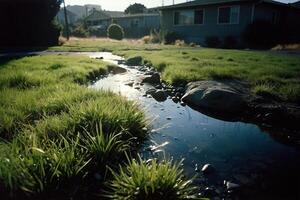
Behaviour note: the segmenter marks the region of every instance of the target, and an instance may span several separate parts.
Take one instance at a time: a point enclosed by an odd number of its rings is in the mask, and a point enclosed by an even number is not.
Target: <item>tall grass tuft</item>
[[[149,200],[158,199],[163,200],[170,199],[174,200],[183,199],[196,199],[195,188],[191,184],[193,180],[185,180],[182,169],[180,167],[181,163],[176,163],[174,164],[170,161],[166,160],[159,163],[157,160],[152,160],[151,162],[147,162],[143,161],[139,156],[137,160],[134,159],[129,161],[129,164],[124,168],[120,167],[120,172],[113,172],[114,179],[110,182],[109,186],[111,190],[107,196],[111,199],[120,200],[126,199],[137,200]]]
[[[122,139],[123,132],[116,134],[113,133],[107,134],[104,133],[102,127],[102,123],[96,126],[96,130],[90,133],[86,132],[85,136],[83,136],[82,142],[84,146],[87,150],[90,156],[98,167],[106,167],[106,165],[114,163],[130,149],[130,140],[126,140],[128,141]]]

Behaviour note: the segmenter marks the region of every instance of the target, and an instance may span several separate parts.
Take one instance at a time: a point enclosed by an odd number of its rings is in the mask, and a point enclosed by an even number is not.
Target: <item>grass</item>
[[[142,56],[147,65],[150,63],[157,69],[162,72],[162,76],[163,80],[171,84],[178,84],[201,80],[238,79],[248,83],[250,86],[250,90],[254,93],[260,94],[264,86],[263,94],[267,93],[277,99],[282,101],[293,102],[300,102],[300,92],[299,88],[300,82],[300,61],[299,57],[285,54],[275,53],[271,51],[257,51],[235,50],[212,49],[206,48],[182,47],[168,45],[144,44],[142,42],[125,40],[121,41],[117,41],[102,39],[72,39],[63,46],[51,48],[50,50],[59,51],[57,50],[70,51],[111,51],[119,55],[125,56],[127,58],[138,56]]]
[[[149,162],[145,162],[139,156],[138,159],[129,161],[129,164],[125,167],[120,168],[119,172],[113,172],[114,178],[110,183],[110,188],[111,190],[108,196],[112,199],[117,200],[129,199],[134,200],[150,200],[159,199],[164,200],[171,199],[175,200],[184,199],[197,199],[195,192],[196,187],[191,186],[192,180],[185,180],[182,169],[180,167],[181,162],[173,165],[171,161],[165,160],[159,163],[158,161],[154,159]]]
[[[92,177],[95,171],[99,171],[104,177],[107,165],[111,167],[120,161],[125,152],[133,150],[137,146],[133,143],[133,139],[142,140],[147,136],[142,128],[147,124],[144,115],[136,104],[108,91],[94,91],[85,86],[94,78],[111,70],[112,66],[104,62],[83,57],[61,56],[37,56],[14,59],[4,62],[0,67],[0,180],[1,194],[8,198],[23,198],[29,195],[56,194],[61,198],[62,192],[71,193]]]
[[[126,155],[134,155],[138,146],[147,136],[144,128],[147,124],[144,114],[135,103],[108,91],[95,91],[86,87],[90,81],[112,70],[114,66],[101,61],[78,56],[61,56],[39,56],[18,58],[1,62],[0,69],[0,195],[5,199],[89,199],[102,194],[105,183],[111,180],[113,174],[107,169],[115,169],[126,162]],[[170,163],[153,164],[153,168],[148,171],[148,179],[150,174],[161,176],[163,174],[168,175],[167,179],[158,178],[159,182],[152,180],[155,187],[164,184],[166,190],[172,188],[173,195],[184,196],[188,190],[188,182],[184,185],[182,173],[177,166]],[[183,194],[177,195],[176,190],[186,192]],[[129,160],[130,164],[133,168],[135,161]],[[154,190],[162,191],[159,187]],[[179,187],[174,185],[179,183]]]

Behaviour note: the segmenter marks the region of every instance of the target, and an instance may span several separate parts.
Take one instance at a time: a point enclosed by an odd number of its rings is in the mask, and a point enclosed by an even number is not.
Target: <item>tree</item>
[[[9,47],[32,46],[41,46],[56,45],[58,42],[58,38],[60,34],[60,29],[57,23],[55,23],[55,17],[59,11],[62,0],[1,0],[0,5],[0,25],[1,29],[0,34],[0,47]]]
[[[144,12],[146,8],[143,4],[136,3],[131,5],[127,8],[126,7],[125,13],[128,14],[133,14],[144,13]]]

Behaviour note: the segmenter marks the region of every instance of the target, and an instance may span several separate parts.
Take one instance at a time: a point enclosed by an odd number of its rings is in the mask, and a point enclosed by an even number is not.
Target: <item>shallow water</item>
[[[163,102],[158,102],[151,98],[144,96],[146,90],[152,86],[146,85],[141,86],[139,85],[128,86],[127,83],[132,82],[139,82],[142,73],[133,67],[131,68],[122,64],[118,65],[127,69],[127,73],[114,75],[109,76],[96,82],[90,88],[99,89],[111,90],[139,103],[144,110],[148,118],[152,120],[151,124],[152,132],[149,139],[141,150],[144,157],[160,157],[164,154],[177,160],[184,158],[184,165],[185,173],[190,176],[196,176],[195,182],[201,186],[198,192],[207,193],[206,187],[210,187],[214,190],[213,194],[206,194],[215,198],[228,196],[224,188],[223,181],[228,180],[241,185],[244,190],[239,196],[242,199],[300,199],[300,196],[297,189],[300,189],[300,173],[298,169],[300,169],[300,152],[298,146],[290,146],[282,143],[275,139],[268,133],[263,131],[256,125],[239,122],[228,122],[212,118],[198,112],[187,106],[183,106],[175,103],[170,99]],[[103,57],[104,61],[112,62],[115,64],[121,63],[122,58],[108,53],[86,53],[92,58],[98,58]],[[200,169],[207,163],[212,164],[216,170],[214,174],[208,177],[194,171],[197,164]],[[164,150],[154,152],[148,149],[150,145],[158,145],[166,143],[157,149]]]

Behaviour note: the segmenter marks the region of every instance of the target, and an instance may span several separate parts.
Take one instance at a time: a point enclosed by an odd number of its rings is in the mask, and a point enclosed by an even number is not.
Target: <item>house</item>
[[[95,11],[85,19],[86,23],[90,29],[97,29],[98,34],[94,35],[101,36],[106,36],[106,31],[109,25],[113,23],[119,24],[123,28],[125,33],[125,37],[130,38],[139,38],[149,34],[151,29],[160,29],[160,16],[158,12],[150,12],[130,15],[126,15],[122,12],[106,11]]]
[[[297,8],[300,8],[300,1],[296,1],[298,2],[291,3],[291,5]]]
[[[152,29],[159,29],[160,27],[160,17],[159,13],[142,13],[140,14],[127,15],[120,17],[116,17],[112,19],[112,22],[118,24],[123,27],[125,33],[125,37],[130,38],[140,38],[144,36],[149,34]]]
[[[161,26],[163,30],[174,32],[182,36],[183,39],[187,42],[193,42],[201,44],[204,44],[206,37],[215,36],[222,40],[228,36],[236,38],[238,41],[243,42],[243,34],[247,26],[257,20],[263,20],[268,21],[274,24],[291,25],[298,31],[300,26],[299,22],[300,16],[300,10],[294,6],[291,5],[270,0],[197,0],[185,3],[162,7],[160,8],[161,14]],[[299,40],[299,36],[295,33],[292,37],[298,37]]]
[[[95,10],[100,11],[101,11],[101,7],[100,5],[96,5],[88,4],[83,6],[75,5],[70,6],[69,4],[67,7],[66,7],[68,20],[69,24],[74,24],[77,20],[82,19],[95,11]],[[58,22],[61,24],[65,24],[64,8],[61,8],[58,13],[56,17]]]

